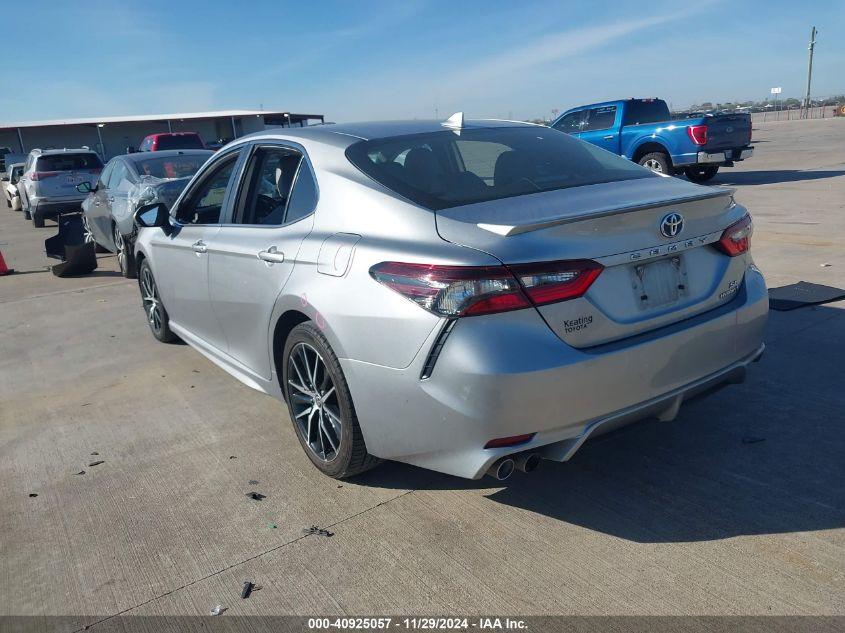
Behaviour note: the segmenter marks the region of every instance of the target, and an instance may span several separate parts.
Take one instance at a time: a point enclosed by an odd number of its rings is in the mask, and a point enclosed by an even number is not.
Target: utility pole
[[[811,95],[811,87],[812,71],[815,40],[818,31],[814,25],[811,29],[810,39],[808,48],[809,52],[808,70],[808,74],[806,95],[804,101],[804,109],[802,113],[802,118],[806,118],[809,116],[809,112]]]

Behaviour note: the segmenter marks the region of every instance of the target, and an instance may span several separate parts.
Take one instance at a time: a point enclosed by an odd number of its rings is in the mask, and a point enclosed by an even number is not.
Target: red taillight
[[[371,268],[370,273],[373,278],[413,301],[425,309],[441,316],[465,316],[519,309],[531,306],[530,302],[511,273],[503,266],[462,267],[392,262],[384,262]]]
[[[31,178],[32,181],[37,181],[42,180],[59,175],[60,172],[56,171],[36,171],[32,173]]]
[[[699,145],[705,145],[707,142],[707,135],[708,125],[692,125],[687,127],[687,131],[688,135],[694,144]]]
[[[713,244],[717,249],[732,257],[739,255],[748,251],[753,230],[753,223],[750,215],[745,215],[742,219],[728,227],[723,233],[719,241]]]
[[[441,316],[450,317],[470,316],[515,310],[575,298],[583,295],[602,270],[601,265],[589,260],[576,260],[507,266],[490,266],[472,267],[384,262],[369,269],[372,277],[429,311]]]
[[[534,304],[540,305],[577,298],[583,295],[599,275],[603,269],[602,265],[590,260],[566,260],[564,261],[516,265],[508,266],[519,280],[527,294]]]
[[[535,433],[531,433],[514,436],[498,438],[486,442],[484,449],[507,447],[523,444],[528,442],[534,437]]]

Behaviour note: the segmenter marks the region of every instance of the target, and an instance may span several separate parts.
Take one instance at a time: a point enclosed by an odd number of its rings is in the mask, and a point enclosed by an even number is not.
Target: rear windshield
[[[551,128],[528,126],[521,127],[450,130],[358,142],[346,149],[346,155],[352,163],[379,183],[417,204],[435,210],[533,193],[616,181],[655,177],[650,170]]]
[[[671,115],[668,107],[665,101],[658,99],[650,99],[648,100],[634,100],[628,101],[625,105],[625,111],[623,125],[635,125],[660,122],[671,120]]]
[[[192,135],[159,136],[156,145],[156,150],[181,149],[203,149],[204,147],[202,142],[198,135],[190,134]]]
[[[66,153],[68,154],[48,155],[38,157],[36,165],[36,171],[62,171],[81,170],[98,169],[103,167],[102,163],[97,155],[93,153]]]
[[[150,158],[133,161],[136,170],[140,176],[152,176],[156,178],[182,178],[194,175],[207,159],[207,155],[185,155],[162,157],[155,157],[155,154],[150,154]]]

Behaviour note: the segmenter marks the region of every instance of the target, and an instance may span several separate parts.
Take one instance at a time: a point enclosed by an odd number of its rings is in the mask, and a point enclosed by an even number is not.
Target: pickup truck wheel
[[[39,228],[43,228],[45,225],[45,220],[43,216],[37,214],[37,211],[36,214],[32,215],[32,220],[34,227]]]
[[[688,179],[693,182],[700,183],[706,182],[712,179],[717,173],[719,169],[718,165],[714,166],[700,167],[689,167],[685,169],[685,173]]]
[[[664,173],[670,175],[674,174],[671,161],[667,154],[660,152],[652,152],[641,157],[638,162],[640,165],[659,173]]]

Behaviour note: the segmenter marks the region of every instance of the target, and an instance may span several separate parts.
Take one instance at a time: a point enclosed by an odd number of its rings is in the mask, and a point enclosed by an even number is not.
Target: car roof
[[[301,138],[338,144],[339,141],[349,145],[353,139],[369,140],[417,134],[447,131],[454,128],[444,126],[444,120],[412,120],[378,121],[338,124],[327,124],[296,128],[269,128],[237,139],[238,142],[252,138]],[[463,129],[505,128],[512,127],[529,127],[537,125],[525,122],[488,119],[465,120]]]
[[[122,155],[119,157],[128,162],[135,164],[142,161],[146,161],[157,158],[164,158],[173,157],[181,155],[196,156],[210,156],[215,153],[211,150],[199,149],[175,149],[173,150],[161,150],[154,152],[140,152]]]
[[[198,132],[190,131],[182,131],[178,132],[166,132],[149,134],[143,138],[155,138],[169,136],[183,136],[188,135],[195,136],[199,136]]]

